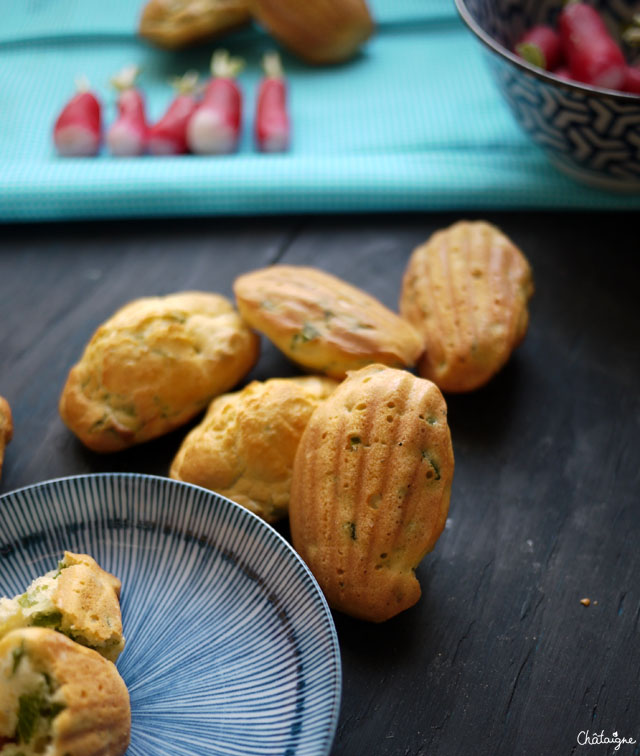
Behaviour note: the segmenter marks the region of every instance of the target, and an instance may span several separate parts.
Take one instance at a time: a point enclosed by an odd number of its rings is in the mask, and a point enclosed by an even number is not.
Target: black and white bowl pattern
[[[493,76],[519,124],[535,143],[544,149],[552,162],[566,174],[585,184],[608,190],[640,192],[640,96],[610,91],[567,81],[536,68],[511,52],[516,42],[526,30],[539,23],[555,24],[563,3],[559,0],[454,0],[462,19],[483,43],[486,58]],[[622,30],[640,10],[639,0],[597,0],[592,3],[602,14],[611,32],[619,38]],[[627,49],[628,60],[637,54]]]
[[[33,578],[55,567],[64,549],[89,554],[122,581],[122,608],[126,645],[116,664],[131,693],[132,733],[128,756],[326,756],[330,752],[338,717],[341,689],[341,668],[337,638],[330,611],[311,573],[289,545],[276,531],[245,509],[209,491],[165,478],[133,474],[98,474],[61,479],[25,488],[0,497],[0,596],[21,593]]]

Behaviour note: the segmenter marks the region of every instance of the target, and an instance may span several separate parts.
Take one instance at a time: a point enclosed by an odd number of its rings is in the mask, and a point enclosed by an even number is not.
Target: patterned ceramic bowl
[[[544,149],[551,160],[561,171],[582,182],[598,188],[640,192],[640,96],[627,94],[567,81],[533,66],[511,52],[516,42],[527,29],[540,23],[555,25],[564,0],[455,0],[458,10],[464,21],[485,46],[486,57],[494,77],[520,125],[533,141]],[[612,33],[618,36],[638,10],[638,0],[589,0],[601,13]],[[634,53],[626,49],[627,59],[631,60]]]

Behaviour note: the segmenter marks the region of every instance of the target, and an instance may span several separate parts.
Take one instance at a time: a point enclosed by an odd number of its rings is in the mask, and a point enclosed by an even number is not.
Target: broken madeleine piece
[[[293,546],[314,574],[331,607],[358,618],[375,622],[385,621],[416,603],[422,593],[414,571],[427,552],[432,550],[446,523],[454,469],[454,460],[444,398],[434,383],[414,376],[408,372],[374,364],[352,373],[314,412],[302,436],[295,458],[291,492],[290,519]]]
[[[17,628],[30,626],[49,627],[62,633],[79,643],[95,650],[110,661],[115,661],[125,645],[123,634],[119,599],[121,584],[119,579],[102,569],[91,556],[66,551],[57,568],[34,580],[24,593],[12,598],[0,597],[0,637]]]
[[[529,323],[527,304],[534,290],[531,268],[521,251],[496,227],[488,223],[461,221],[447,229],[435,232],[427,242],[414,250],[405,272],[400,300],[400,312],[422,334],[425,350],[418,367],[420,375],[433,381],[445,392],[462,392],[471,391],[483,385],[504,366],[514,349],[524,338]]]
[[[171,466],[170,477],[211,489],[245,507],[270,523],[285,517],[288,511],[292,470],[296,449],[310,416],[319,404],[330,395],[338,383],[326,377],[309,377],[275,378],[264,382],[254,381],[239,392],[223,395],[213,400],[202,422],[187,435]]]
[[[169,49],[177,49],[209,40],[249,22],[250,18],[248,3],[243,0],[149,0],[143,10],[139,26],[139,34],[156,45]]]
[[[253,327],[267,336],[287,357],[308,370],[342,380],[347,371],[376,362],[396,367],[414,365],[422,350],[421,338],[413,327],[371,295],[330,274],[312,267],[281,265],[274,265],[244,274],[236,279],[233,287],[240,315]]]
[[[305,61],[314,64],[324,64],[341,62],[351,58],[359,48],[374,32],[374,23],[365,0],[315,0],[308,2],[301,0],[251,0],[251,11],[258,22],[286,47]]]
[[[127,749],[130,738],[131,715],[128,691],[114,664],[92,650],[78,644],[52,629],[32,627],[15,630],[0,638],[0,756],[122,756]]]

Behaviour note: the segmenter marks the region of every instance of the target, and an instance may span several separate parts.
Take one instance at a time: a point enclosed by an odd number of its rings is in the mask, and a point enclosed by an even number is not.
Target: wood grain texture
[[[456,464],[448,528],[418,571],[423,594],[416,607],[377,627],[335,613],[343,660],[344,682],[342,713],[332,756],[545,756],[614,754],[613,746],[578,746],[579,731],[617,733],[640,741],[640,390],[640,313],[635,222],[631,214],[487,214],[486,219],[502,228],[530,258],[536,285],[528,336],[504,369],[483,390],[447,399]],[[13,408],[15,435],[6,452],[0,492],[62,475],[99,471],[134,471],[164,475],[187,428],[148,444],[106,458],[89,452],[65,429],[57,415],[57,400],[68,371],[96,326],[124,302],[137,296],[204,287],[230,296],[234,275],[274,262],[317,266],[361,287],[395,310],[404,267],[414,247],[461,216],[440,214],[397,217],[342,217],[220,221],[216,220],[3,227],[0,245],[0,390]],[[260,361],[247,380],[298,372],[267,343]],[[617,755],[638,754],[638,746],[622,745]]]

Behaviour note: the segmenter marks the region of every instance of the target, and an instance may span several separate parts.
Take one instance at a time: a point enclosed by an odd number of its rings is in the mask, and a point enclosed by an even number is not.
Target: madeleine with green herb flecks
[[[435,382],[444,392],[467,392],[483,386],[503,367],[526,333],[529,319],[527,305],[534,290],[531,267],[523,254],[507,236],[494,226],[483,221],[461,221],[446,229],[438,231],[424,244],[415,249],[406,268],[400,300],[400,312],[422,335],[425,349],[418,366],[419,375]]]
[[[87,447],[98,452],[115,452],[155,438],[184,424],[205,408],[214,397],[234,387],[255,364],[259,353],[259,339],[240,317],[228,299],[215,293],[189,291],[160,296],[137,299],[125,305],[100,326],[89,341],[80,360],[71,369],[60,398],[59,409],[63,421]]]
[[[115,661],[125,646],[122,627],[121,610],[119,602],[121,583],[119,579],[101,568],[91,556],[65,551],[56,568],[33,580],[24,592],[12,598],[0,597],[0,637],[17,628],[32,626],[48,627],[63,633],[82,645],[92,648],[109,660]]]
[[[276,265],[247,273],[236,279],[233,286],[240,315],[254,328],[263,333],[289,358],[307,370],[342,379],[348,370],[355,370],[372,363],[379,363],[395,367],[413,366],[422,352],[422,339],[410,324],[369,294],[328,273],[312,267]]]
[[[171,465],[170,477],[213,490],[243,506],[269,522],[274,522],[287,515],[290,495],[291,477],[295,453],[306,424],[316,407],[330,395],[337,385],[331,378],[316,376],[303,376],[288,378],[273,378],[263,382],[253,381],[240,391],[222,395],[212,401],[202,422],[186,436]]]
[[[90,649],[80,645],[64,635],[49,628],[31,627],[12,631],[0,640],[0,756],[123,756],[130,741],[131,714],[128,690],[114,664]]]
[[[454,461],[444,399],[436,385],[402,370],[375,364],[349,374],[346,380],[315,410],[303,434],[295,457],[289,510],[293,545],[315,576],[331,607],[361,619],[380,623],[417,603],[422,592],[414,571],[426,553],[432,550],[444,527],[448,511],[454,467]]]

